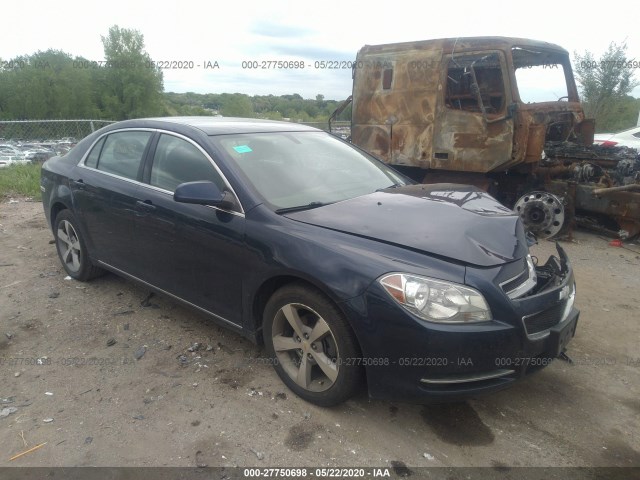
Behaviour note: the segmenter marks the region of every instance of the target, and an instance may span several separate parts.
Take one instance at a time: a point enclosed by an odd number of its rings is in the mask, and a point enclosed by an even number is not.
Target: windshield
[[[568,100],[568,92],[564,66],[568,61],[567,55],[559,52],[540,50],[529,48],[513,47],[512,53],[518,90],[521,101],[525,103],[532,103],[564,100]]]
[[[233,160],[266,202],[276,210],[296,208],[311,208],[348,199],[400,184],[405,184],[404,178],[379,161],[324,132],[277,132],[218,136],[212,138]]]

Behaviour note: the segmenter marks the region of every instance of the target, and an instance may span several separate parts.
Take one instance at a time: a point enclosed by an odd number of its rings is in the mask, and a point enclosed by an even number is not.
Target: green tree
[[[144,49],[144,36],[136,30],[121,28],[116,25],[110,28],[107,36],[101,36],[104,49],[105,68],[100,69],[99,89],[100,93],[99,104],[106,117],[118,120],[148,116],[161,115],[164,111],[162,98],[163,88],[163,77],[161,69],[154,65],[149,55]]]
[[[587,51],[582,55],[574,51],[576,77],[579,87],[585,112],[588,117],[595,118],[599,131],[606,129],[608,120],[629,98],[628,94],[640,83],[634,78],[633,59],[627,58],[627,43],[618,44],[612,42],[605,53],[597,61],[591,52]]]
[[[248,95],[236,93],[234,94],[221,94],[221,105],[220,112],[223,116],[230,117],[240,117],[251,118],[255,117],[252,104]]]
[[[49,50],[30,55],[17,57],[4,64],[14,67],[0,71],[0,119],[49,119],[94,118],[99,114],[93,102],[92,71],[80,67],[87,64],[86,60],[77,57],[73,59],[69,54],[56,50]]]

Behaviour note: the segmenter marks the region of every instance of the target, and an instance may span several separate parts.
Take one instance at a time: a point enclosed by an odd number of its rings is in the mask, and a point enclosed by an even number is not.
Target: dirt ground
[[[302,401],[286,389],[269,365],[261,364],[262,349],[163,297],[149,297],[146,290],[111,274],[87,283],[65,280],[40,203],[21,200],[0,203],[0,410],[15,407],[16,411],[0,418],[0,466],[384,466],[486,466],[498,469],[517,466],[640,466],[640,274],[640,245],[627,244],[628,249],[613,247],[597,235],[577,231],[574,243],[564,243],[576,273],[578,289],[576,305],[582,311],[576,334],[567,351],[575,364],[558,361],[508,390],[459,404],[424,406],[368,400],[366,393],[336,408],[319,408]],[[553,243],[544,241],[532,251],[544,262],[554,250]],[[41,448],[10,462],[10,457],[46,441]]]

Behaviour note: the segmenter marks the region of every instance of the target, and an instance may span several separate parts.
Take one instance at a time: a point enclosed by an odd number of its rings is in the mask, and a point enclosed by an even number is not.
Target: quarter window
[[[141,131],[128,131],[115,133],[108,135],[104,143],[97,165],[98,170],[104,171],[110,173],[134,180],[137,179],[140,166],[146,146],[152,134],[151,132]]]
[[[194,145],[180,138],[169,135],[163,134],[159,140],[156,150],[150,176],[150,185],[158,187],[173,192],[179,184],[194,181],[210,181],[216,184],[221,190],[225,190],[225,183],[207,157]]]
[[[105,141],[105,137],[102,137],[96,144],[88,156],[85,162],[85,165],[92,168],[96,168],[97,166],[99,156]]]

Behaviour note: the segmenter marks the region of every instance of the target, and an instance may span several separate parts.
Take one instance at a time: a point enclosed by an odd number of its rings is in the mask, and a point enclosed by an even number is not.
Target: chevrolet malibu
[[[469,186],[449,184],[417,185],[363,151],[321,130],[291,123],[223,118],[173,118],[130,120],[113,124],[86,137],[66,155],[48,160],[42,167],[41,186],[45,215],[53,233],[61,263],[69,276],[85,282],[108,270],[176,300],[264,346],[279,377],[295,394],[322,407],[342,403],[365,385],[371,397],[424,403],[451,400],[502,389],[562,356],[576,329],[579,312],[574,308],[575,286],[572,268],[562,248],[543,265],[531,256],[521,219],[484,192]]]

